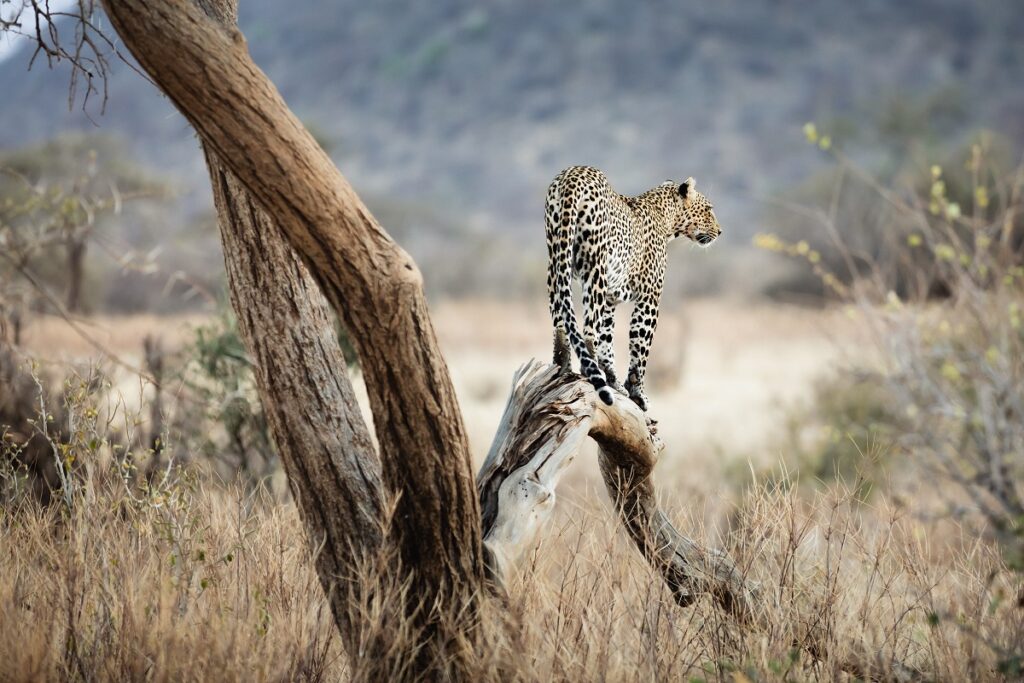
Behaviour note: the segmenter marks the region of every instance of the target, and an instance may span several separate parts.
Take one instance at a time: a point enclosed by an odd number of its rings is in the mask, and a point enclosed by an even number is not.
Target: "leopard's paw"
[[[649,407],[649,400],[645,392],[640,388],[634,386],[628,387],[627,392],[630,398],[642,411],[647,412]]]

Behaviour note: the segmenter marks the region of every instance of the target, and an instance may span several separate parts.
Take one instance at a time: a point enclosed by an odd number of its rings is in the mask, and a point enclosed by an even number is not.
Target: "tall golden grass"
[[[838,663],[862,643],[930,673],[937,681],[999,679],[999,662],[1024,640],[1024,612],[1015,604],[1020,586],[1004,568],[997,548],[945,519],[917,516],[879,495],[869,505],[855,501],[850,488],[838,483],[811,494],[752,483],[737,500],[725,534],[707,532],[692,511],[702,509],[705,500],[690,500],[673,515],[679,527],[708,543],[722,542],[767,596],[770,631],[749,633],[734,625],[708,598],[682,609],[621,532],[609,506],[592,492],[577,492],[509,587],[509,605],[484,615],[477,658],[480,680],[816,680],[840,678]],[[42,507],[29,497],[11,498],[0,513],[0,680],[279,681],[346,680],[364,664],[346,659],[321,590],[296,509],[248,487],[215,483],[195,467],[172,471],[149,489],[121,475],[115,461],[94,457],[79,470],[79,485],[71,504]],[[828,657],[816,662],[798,647],[808,627],[827,633]],[[384,602],[367,606],[370,628],[403,629]],[[865,661],[863,669],[885,674],[883,661]]]

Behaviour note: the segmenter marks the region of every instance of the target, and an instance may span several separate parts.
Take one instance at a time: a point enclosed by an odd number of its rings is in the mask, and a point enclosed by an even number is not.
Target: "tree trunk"
[[[122,40],[152,79],[195,127],[204,147],[218,207],[232,299],[244,340],[252,355],[263,404],[313,542],[324,544],[318,556],[319,576],[332,597],[334,615],[353,660],[383,656],[360,649],[359,597],[350,600],[361,557],[379,550],[385,533],[398,551],[398,563],[409,575],[408,601],[400,609],[418,632],[413,665],[425,676],[458,675],[467,653],[443,624],[473,624],[473,607],[483,585],[484,567],[476,495],[470,470],[469,448],[458,404],[428,315],[420,274],[410,258],[382,229],[250,57],[235,23],[235,7],[226,0],[171,0],[154,4],[140,0],[106,0],[103,5]],[[363,370],[372,409],[380,457],[376,457],[352,393],[319,285],[351,335]],[[387,529],[382,500],[395,497]]]
[[[356,576],[359,560],[370,560],[382,544],[383,492],[379,462],[352,389],[327,303],[308,271],[281,236],[279,229],[209,150],[205,155],[214,191],[232,305],[238,316],[239,333],[250,355],[264,411],[312,546],[320,549],[316,556],[317,571],[355,669],[360,648],[358,608],[364,602]]]
[[[243,36],[236,28],[224,28],[190,0],[151,3],[140,0],[104,0],[104,6],[120,37],[152,79],[195,127],[208,151],[214,152],[266,212],[305,263],[351,335],[363,369],[373,414],[384,480],[389,492],[398,496],[392,524],[402,560],[413,574],[414,592],[429,605],[457,602],[479,590],[484,570],[476,495],[471,474],[468,443],[455,395],[428,313],[420,274],[410,257],[388,236],[249,56]]]
[[[76,313],[80,312],[82,286],[84,279],[84,262],[87,246],[87,240],[83,237],[70,237],[65,245],[67,252],[68,278],[68,289],[66,301],[66,308],[69,313]]]

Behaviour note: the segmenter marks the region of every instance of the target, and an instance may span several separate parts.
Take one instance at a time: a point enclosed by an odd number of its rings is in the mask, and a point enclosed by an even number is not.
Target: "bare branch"
[[[100,96],[100,115],[104,113],[108,97],[108,81],[111,67],[110,56],[115,57],[147,80],[148,76],[137,68],[118,48],[114,41],[96,23],[97,5],[96,0],[76,0],[73,7],[67,9],[51,7],[51,0],[17,0],[16,7],[7,19],[0,16],[0,31],[25,38],[35,44],[29,63],[30,69],[41,56],[51,69],[63,62],[71,65],[68,92],[68,107],[72,109],[81,92],[81,109],[88,115],[87,106],[92,98]]]

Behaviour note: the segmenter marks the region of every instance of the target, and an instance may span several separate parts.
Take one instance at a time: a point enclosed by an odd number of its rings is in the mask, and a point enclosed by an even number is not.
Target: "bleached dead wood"
[[[595,401],[592,387],[584,381],[567,382],[559,376],[557,368],[532,361],[515,372],[511,393],[490,451],[476,479],[481,502],[481,525],[485,545],[491,556],[492,568],[500,580],[536,541],[538,533],[554,509],[555,489],[566,468],[574,458],[592,425]]]
[[[689,605],[701,593],[711,593],[723,607],[746,621],[752,613],[753,592],[725,553],[707,550],[678,533],[658,506],[650,475],[664,446],[654,425],[634,403],[623,396],[610,407],[599,401],[591,385],[582,379],[560,375],[558,368],[534,360],[520,368],[514,376],[512,391],[490,451],[478,475],[484,538],[499,579],[535,544],[540,531],[553,512],[557,483],[588,435],[599,444],[599,462],[604,480],[625,526],[641,553],[661,572],[680,605]]]
[[[481,505],[483,537],[493,578],[500,583],[533,545],[554,510],[557,484],[587,435],[599,444],[598,459],[602,475],[620,519],[636,546],[669,587],[679,605],[688,606],[705,593],[741,626],[770,633],[768,598],[755,583],[746,578],[725,551],[706,548],[679,532],[659,506],[651,474],[664,445],[657,434],[656,425],[626,396],[618,397],[613,406],[604,406],[589,383],[575,375],[562,375],[558,367],[533,360],[520,368],[514,376],[512,390],[489,453],[476,479]],[[837,663],[839,668],[861,679],[910,681],[922,679],[922,673],[880,653],[862,651]],[[828,655],[824,637],[809,626],[806,636],[797,643],[818,660]]]

